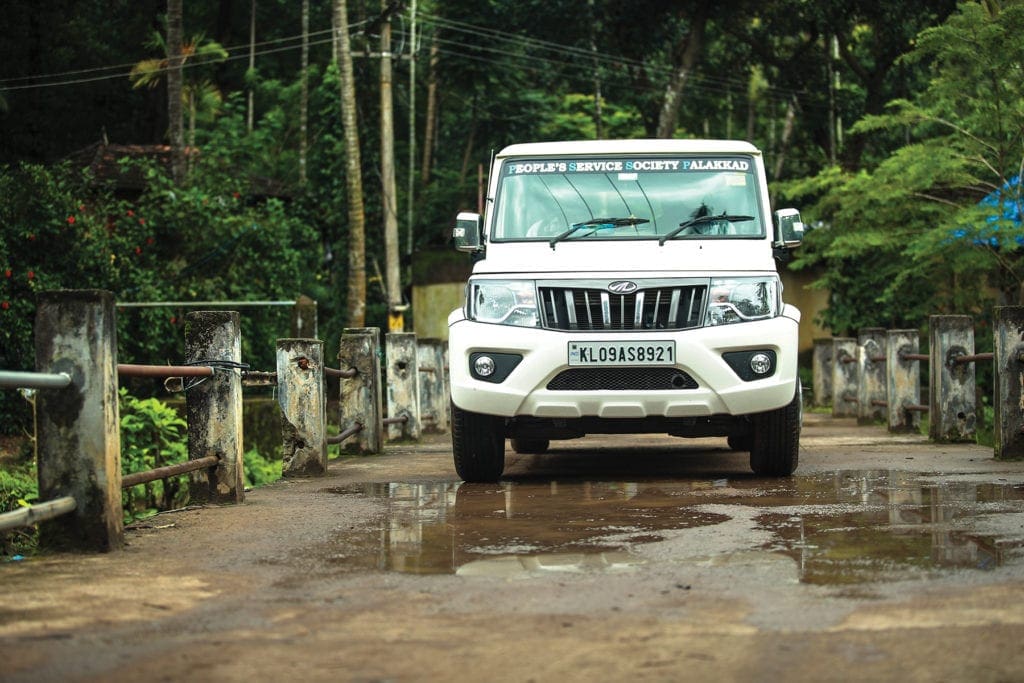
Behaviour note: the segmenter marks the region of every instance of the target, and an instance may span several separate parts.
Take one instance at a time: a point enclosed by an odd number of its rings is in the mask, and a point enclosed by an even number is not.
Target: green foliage
[[[545,122],[541,124],[538,131],[539,139],[548,140],[594,139],[598,138],[595,98],[591,95],[576,93],[570,93],[558,98],[558,107]],[[643,123],[639,112],[627,107],[623,108],[602,100],[601,118],[602,138],[634,138],[643,137],[644,133]]]
[[[38,488],[34,462],[33,463],[28,465],[0,469],[0,513],[11,511],[38,502]],[[0,531],[0,556],[31,553],[35,550],[37,543],[37,531],[33,528],[26,528],[5,533]]]
[[[259,487],[274,482],[282,477],[282,461],[267,459],[255,449],[251,449],[243,454],[244,472],[245,485],[249,487]]]
[[[186,422],[171,408],[156,398],[138,399],[122,388],[119,393],[120,405],[121,467],[123,475],[151,470],[187,460]],[[188,501],[188,484],[186,474],[131,487],[123,491],[123,505],[126,523],[149,516],[159,511],[180,507]]]
[[[991,191],[1002,190],[1005,201],[1020,201],[1020,186],[1010,187],[1009,178],[1021,172],[1024,139],[1024,85],[1024,44],[1018,39],[1024,30],[1024,6],[1014,3],[991,15],[977,4],[966,3],[942,25],[923,31],[907,63],[928,65],[932,76],[923,92],[915,98],[894,100],[885,114],[866,117],[852,129],[862,135],[901,129],[908,139],[872,169],[849,175],[828,169],[814,179],[797,182],[782,188],[783,193],[812,198],[809,218],[825,226],[813,232],[794,267],[816,267],[824,271],[818,285],[832,291],[832,302],[823,320],[836,333],[850,333],[863,326],[920,326],[931,313],[984,313],[993,302],[1016,303],[1024,276],[1024,261],[1018,239],[1024,238],[1021,226],[999,218],[1000,209],[978,205]]]

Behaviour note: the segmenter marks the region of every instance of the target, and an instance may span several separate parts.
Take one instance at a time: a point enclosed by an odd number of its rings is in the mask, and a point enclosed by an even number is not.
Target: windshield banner
[[[590,159],[568,160],[528,160],[505,163],[506,175],[586,173],[628,172],[684,172],[709,171],[752,172],[752,164],[748,159],[736,158],[695,158],[679,159],[650,158],[646,159]]]

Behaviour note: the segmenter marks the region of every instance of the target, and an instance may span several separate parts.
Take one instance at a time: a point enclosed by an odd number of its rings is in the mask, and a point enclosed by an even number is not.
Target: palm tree
[[[183,81],[181,89],[180,105],[187,109],[189,120],[189,135],[188,146],[195,147],[195,128],[197,119],[210,118],[216,113],[222,100],[221,92],[210,79],[198,77],[194,77]],[[197,35],[181,45],[180,56],[182,68],[191,60],[196,64],[215,63],[227,59],[228,53],[218,42],[205,40],[202,35]],[[129,76],[134,88],[148,87],[153,88],[157,87],[165,75],[172,73],[170,66],[171,58],[167,56],[162,58],[153,58],[140,61],[132,67]],[[155,32],[147,45],[169,56],[166,40],[159,32]]]

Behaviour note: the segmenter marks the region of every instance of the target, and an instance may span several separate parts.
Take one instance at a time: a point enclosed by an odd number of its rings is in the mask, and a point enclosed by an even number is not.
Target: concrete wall
[[[447,319],[452,310],[463,307],[465,283],[461,282],[413,285],[412,308],[414,321],[413,330],[418,339],[433,339],[448,340]]]
[[[821,290],[812,290],[807,287],[818,277],[817,273],[805,271],[791,271],[784,268],[779,272],[784,287],[783,297],[784,301],[795,306],[802,311],[799,335],[799,352],[805,352],[813,349],[813,339],[831,337],[832,333],[815,322],[818,313],[828,306],[830,292]]]

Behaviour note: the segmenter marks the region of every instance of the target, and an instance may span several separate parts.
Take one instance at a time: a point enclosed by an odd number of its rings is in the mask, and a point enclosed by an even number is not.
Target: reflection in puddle
[[[404,484],[370,484],[334,492],[379,497],[386,505],[383,525],[374,532],[347,532],[340,539],[329,557],[347,566],[417,573],[457,573],[461,575],[524,576],[560,572],[601,572],[630,570],[645,561],[632,551],[639,545],[659,542],[692,529],[713,527],[740,516],[753,519],[771,540],[764,544],[764,534],[738,539],[736,550],[766,551],[795,560],[803,583],[844,584],[904,578],[949,567],[987,569],[1024,559],[1024,486],[996,483],[932,482],[908,472],[860,471],[778,480],[751,479],[625,483],[603,482],[507,482],[491,485],[456,483]]]

